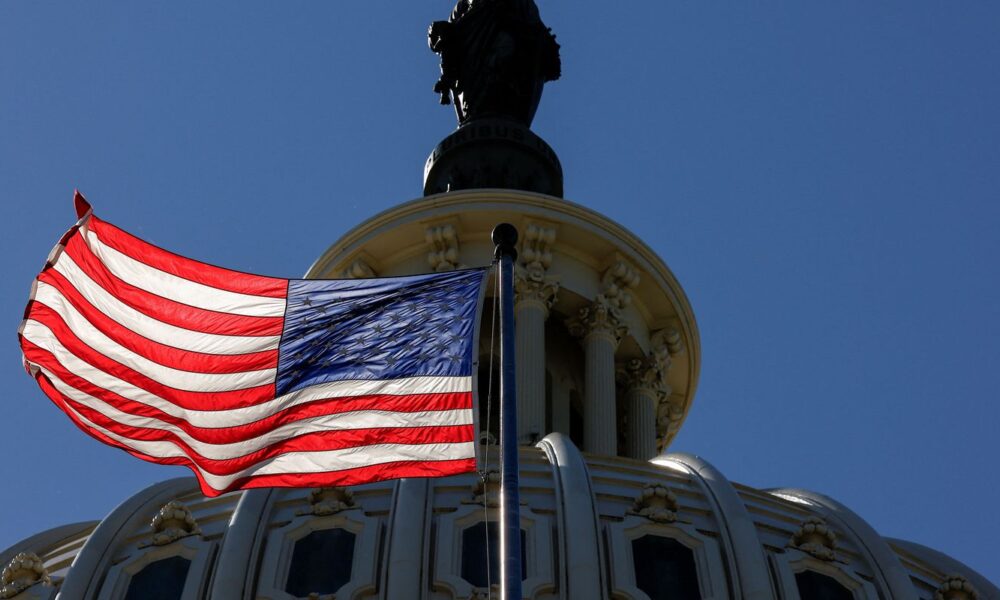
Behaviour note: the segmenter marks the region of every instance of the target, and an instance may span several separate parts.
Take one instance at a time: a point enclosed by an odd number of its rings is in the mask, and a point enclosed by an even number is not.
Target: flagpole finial
[[[518,232],[515,226],[508,223],[501,223],[494,228],[491,235],[492,240],[496,246],[495,257],[510,256],[512,260],[516,260],[517,256],[516,244],[518,240]]]

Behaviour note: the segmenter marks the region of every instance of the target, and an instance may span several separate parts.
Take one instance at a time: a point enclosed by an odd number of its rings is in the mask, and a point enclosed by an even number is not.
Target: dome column
[[[555,230],[530,223],[525,229],[525,235],[521,250],[521,261],[515,271],[515,325],[518,404],[518,439],[520,444],[533,444],[546,433],[546,371],[545,324],[559,289],[558,283],[546,274],[552,259],[551,246],[555,238]]]
[[[673,356],[682,350],[679,335],[673,328],[654,332],[650,337],[651,346],[649,356],[629,360],[618,368],[618,378],[625,390],[626,413],[628,437],[626,453],[628,457],[643,460],[649,460],[655,457],[659,450],[659,437],[665,438],[674,432],[668,430],[675,421],[673,406],[670,402],[672,387],[666,382]]]
[[[615,374],[615,352],[626,331],[619,318],[606,301],[600,299],[589,306],[580,310],[579,317],[570,323],[570,332],[582,339],[585,356],[584,399],[584,451],[613,456],[617,454]]]
[[[631,290],[639,283],[639,276],[635,269],[621,257],[616,254],[601,278],[601,291],[590,305],[581,309],[577,317],[568,323],[570,333],[582,340],[585,356],[584,399],[584,450],[611,456],[617,455],[617,419],[615,381],[616,372],[615,353],[627,330],[620,312],[631,303]]]
[[[631,458],[646,460],[652,459],[657,453],[657,414],[660,403],[670,396],[671,388],[665,381],[665,370],[662,363],[656,360],[655,353],[653,357],[642,359],[632,359],[618,369],[618,379],[624,384],[625,392],[627,427],[627,438],[626,455]]]

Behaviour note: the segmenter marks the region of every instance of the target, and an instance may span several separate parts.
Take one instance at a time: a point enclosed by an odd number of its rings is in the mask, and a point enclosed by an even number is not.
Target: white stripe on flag
[[[324,451],[306,452],[289,452],[261,461],[253,466],[229,475],[216,475],[208,472],[193,463],[191,468],[196,468],[209,486],[217,490],[225,489],[236,480],[251,476],[333,472],[387,463],[407,461],[439,461],[469,459],[476,457],[474,442],[455,443],[415,444],[383,444]],[[157,458],[190,458],[173,443],[135,440],[118,435],[91,422],[67,405],[68,410],[88,427],[133,450]]]
[[[67,371],[99,387],[131,400],[160,410],[167,414],[184,420],[199,428],[229,428],[249,424],[295,406],[320,400],[375,395],[401,395],[459,393],[471,391],[471,377],[415,377],[391,380],[354,380],[330,382],[307,387],[255,405],[227,410],[203,410],[185,409],[169,401],[96,368],[75,356],[55,340],[47,350],[53,353],[58,361]]]
[[[174,326],[155,319],[126,305],[87,276],[65,252],[53,268],[64,276],[84,298],[98,310],[113,320],[142,336],[157,342],[193,352],[234,355],[245,354],[277,349],[281,336],[230,336],[199,332]],[[39,290],[46,283],[38,281]]]
[[[61,314],[75,335],[95,352],[129,367],[162,385],[179,390],[195,392],[225,392],[252,388],[273,383],[275,379],[276,369],[217,374],[182,371],[158,364],[121,346],[97,330],[71,307],[57,307],[45,304]],[[52,351],[58,336],[45,324],[33,319],[25,320],[22,334],[36,345]]]
[[[112,273],[124,281],[134,286],[165,298],[203,309],[247,316],[268,317],[282,317],[285,310],[285,299],[243,294],[212,287],[165,272],[134,259],[103,243],[95,232],[84,229],[86,242],[93,252]]]
[[[42,369],[56,388],[65,396],[102,414],[112,420],[129,427],[157,429],[172,432],[199,454],[211,460],[225,460],[238,458],[279,442],[310,433],[329,431],[382,428],[412,428],[473,425],[472,409],[459,409],[436,411],[406,412],[363,410],[308,418],[283,425],[256,437],[244,441],[222,444],[212,444],[195,439],[178,427],[154,418],[142,417],[123,412],[64,383],[47,370]]]

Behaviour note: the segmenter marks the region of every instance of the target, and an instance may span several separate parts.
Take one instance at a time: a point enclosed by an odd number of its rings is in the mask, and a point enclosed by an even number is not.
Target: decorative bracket
[[[310,508],[296,513],[299,516],[307,515],[322,516],[327,516],[358,507],[353,498],[353,491],[344,487],[324,487],[311,490],[308,497]]]
[[[626,513],[644,517],[657,523],[673,523],[678,521],[679,506],[676,495],[665,486],[658,483],[650,483],[645,486],[640,494],[635,498],[632,508]]]
[[[141,544],[140,548],[151,546],[164,546],[186,537],[201,535],[201,531],[191,511],[182,502],[174,500],[169,502],[160,509],[150,522],[150,526],[154,533],[151,539]]]
[[[979,594],[968,580],[962,576],[957,574],[952,574],[947,577],[935,593],[935,600],[978,600]]]
[[[343,279],[357,279],[372,278],[376,277],[376,273],[369,263],[363,259],[359,258],[352,262],[349,266],[342,271],[341,275]]]
[[[806,519],[788,542],[787,546],[801,551],[821,560],[828,561],[838,560],[835,554],[837,535],[822,518],[813,516]]]
[[[37,554],[29,552],[23,552],[16,555],[3,570],[0,579],[1,586],[0,591],[0,598],[7,599],[13,598],[36,584],[51,585],[51,579],[42,560]]]
[[[425,241],[433,248],[428,254],[428,262],[432,269],[437,272],[451,271],[460,268],[459,261],[459,243],[457,230],[453,224],[447,223],[440,225],[428,227],[425,231]]]
[[[631,290],[637,286],[640,280],[637,270],[622,257],[616,255],[610,267],[605,270],[601,280],[602,290],[600,294],[610,306],[617,310],[623,309],[629,305],[632,299]]]

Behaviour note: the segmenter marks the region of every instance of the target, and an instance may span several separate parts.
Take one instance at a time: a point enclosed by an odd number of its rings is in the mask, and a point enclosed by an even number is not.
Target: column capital
[[[559,283],[552,277],[545,275],[544,271],[533,271],[519,264],[515,267],[514,277],[515,299],[516,306],[525,303],[537,303],[545,312],[547,317],[548,311],[554,303],[560,287]]]
[[[654,356],[644,358],[633,358],[624,363],[617,366],[616,371],[617,378],[624,386],[627,391],[639,390],[648,393],[650,397],[655,399],[657,405],[670,396],[672,390],[666,381],[666,371],[661,363],[657,361]]]
[[[578,315],[567,323],[570,333],[585,340],[594,336],[608,338],[616,348],[627,332],[627,328],[623,323],[618,310],[600,295],[593,303],[586,307],[580,309]]]

